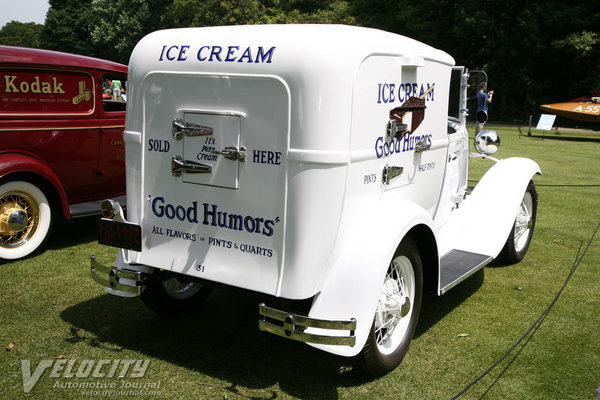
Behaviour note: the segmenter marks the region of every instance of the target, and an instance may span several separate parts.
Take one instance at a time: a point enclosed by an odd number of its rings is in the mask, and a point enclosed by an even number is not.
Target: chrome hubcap
[[[9,215],[7,224],[10,229],[14,232],[19,232],[23,230],[27,227],[28,223],[28,217],[24,210],[19,209],[14,211]]]

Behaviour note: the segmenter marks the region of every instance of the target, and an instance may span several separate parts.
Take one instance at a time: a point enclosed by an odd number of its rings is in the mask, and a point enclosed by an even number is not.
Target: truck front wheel
[[[500,260],[506,264],[514,264],[521,261],[525,257],[531,241],[535,225],[537,210],[537,201],[538,197],[535,188],[534,183],[530,181],[523,198],[512,229],[506,242],[499,256]]]
[[[36,186],[28,182],[14,180],[0,184],[0,259],[18,259],[28,256],[41,246],[47,238],[51,225],[52,216],[50,204],[45,194]]]
[[[417,246],[411,238],[405,238],[398,248],[388,268],[379,297],[374,319],[367,341],[362,351],[357,357],[358,365],[367,373],[374,376],[382,376],[398,366],[409,348],[418,320],[422,300],[423,280],[421,258]]]
[[[158,314],[170,316],[177,315],[186,312],[203,303],[209,295],[212,288],[196,282],[185,282],[175,278],[171,278],[163,281],[156,281],[147,285],[140,296],[145,305]]]

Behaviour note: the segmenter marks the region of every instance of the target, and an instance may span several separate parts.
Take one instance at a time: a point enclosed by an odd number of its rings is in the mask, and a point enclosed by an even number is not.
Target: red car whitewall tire
[[[8,181],[0,185],[0,258],[11,260],[28,256],[41,246],[47,238],[51,225],[51,209],[47,197],[39,188],[29,182],[21,181]]]

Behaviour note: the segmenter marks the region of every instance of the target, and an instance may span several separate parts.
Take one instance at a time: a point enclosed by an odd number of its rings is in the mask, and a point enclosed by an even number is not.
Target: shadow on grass
[[[185,315],[174,318],[158,316],[145,307],[139,299],[125,299],[106,294],[75,305],[61,312],[61,318],[73,326],[69,336],[63,339],[70,344],[80,343],[114,352],[117,359],[119,352],[125,349],[136,352],[196,371],[229,383],[225,386],[212,385],[203,381],[194,382],[200,387],[220,388],[226,394],[235,394],[244,398],[279,398],[277,391],[268,392],[273,385],[277,385],[288,395],[304,398],[338,399],[338,387],[357,387],[371,380],[359,370],[352,368],[351,360],[326,353],[302,344],[257,331],[258,308],[256,300],[241,294],[215,289],[203,306]],[[429,292],[425,296],[416,338],[422,334],[475,292],[483,283],[483,270],[441,297]],[[234,334],[227,333],[233,325],[237,327]]]
[[[223,395],[235,394],[244,398],[277,398],[281,396],[276,392],[268,393],[270,387],[276,384],[285,392],[298,397],[305,398],[338,399],[337,387],[360,386],[370,379],[352,368],[349,359],[334,356],[312,348],[302,343],[294,342],[258,331],[258,306],[256,301],[243,295],[215,289],[203,306],[187,314],[173,318],[161,317],[148,310],[139,299],[125,299],[106,294],[75,305],[61,312],[61,318],[73,326],[69,336],[63,339],[69,343],[84,343],[90,346],[115,352],[115,358],[119,358],[118,352],[126,349],[184,367],[230,383],[225,386],[214,385],[200,381],[194,383],[201,387],[216,387],[224,390]],[[227,333],[230,327],[239,324],[234,334]],[[148,378],[153,378],[151,368],[148,373]]]
[[[87,217],[81,217],[68,220],[64,218],[60,217],[55,218],[52,229],[44,247],[47,249],[57,250],[88,242],[97,240],[97,221],[100,216],[91,216]]]
[[[68,220],[59,215],[52,223],[52,228],[46,241],[43,245],[27,256],[17,260],[10,260],[0,259],[0,265],[11,263],[17,261],[29,259],[37,256],[43,253],[47,250],[58,250],[74,246],[93,241],[97,241],[97,221],[100,216],[93,216],[77,218]]]
[[[485,268],[483,268],[451,290],[439,297],[436,292],[428,291],[424,292],[419,322],[414,335],[415,338],[426,332],[436,323],[442,319],[459,305],[466,300],[478,290],[482,286],[484,279],[484,272]]]

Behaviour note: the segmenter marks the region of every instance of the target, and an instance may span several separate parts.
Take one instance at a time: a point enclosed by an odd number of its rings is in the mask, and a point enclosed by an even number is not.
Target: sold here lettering
[[[4,75],[4,93],[20,93],[25,94],[29,93],[40,94],[65,94],[63,87],[63,83],[58,81],[56,77],[52,77],[49,81],[40,81],[40,77],[36,75],[31,81],[24,80],[18,81],[18,76],[14,75]]]

